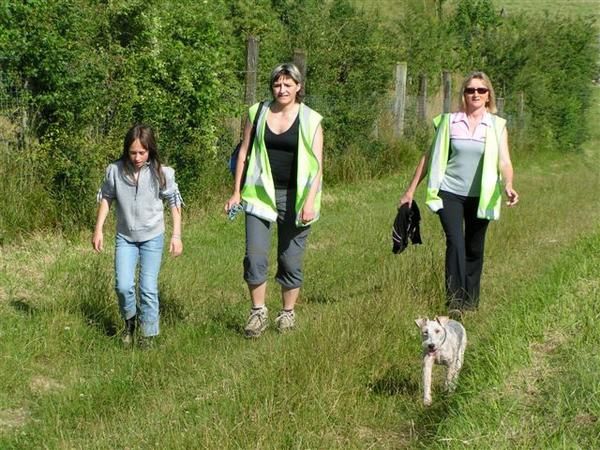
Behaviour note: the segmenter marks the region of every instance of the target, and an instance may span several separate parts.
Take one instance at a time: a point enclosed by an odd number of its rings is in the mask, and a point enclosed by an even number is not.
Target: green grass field
[[[530,14],[539,14],[584,15],[592,16],[598,18],[600,11],[600,0],[492,0],[498,10],[504,9],[505,14],[513,15],[525,13]],[[368,11],[378,10],[385,17],[389,17],[393,18],[401,16],[406,6],[408,0],[353,0],[353,4],[361,7]],[[429,4],[433,8],[434,3],[433,0],[423,0],[424,4]],[[452,2],[445,2],[444,6],[445,10],[452,7]]]
[[[260,340],[246,341],[241,334],[250,303],[242,277],[243,219],[228,223],[221,211],[226,194],[184,217],[184,255],[176,260],[165,256],[161,278],[161,336],[157,347],[146,351],[122,349],[117,336],[122,326],[113,289],[113,233],[107,230],[107,248],[100,256],[92,252],[88,233],[67,237],[47,232],[25,237],[22,242],[0,247],[0,449],[366,449],[422,448],[427,449],[600,449],[600,341],[600,228],[598,150],[600,146],[600,88],[596,88],[589,118],[593,135],[581,153],[526,155],[512,149],[521,202],[490,227],[487,243],[481,308],[464,319],[469,341],[457,392],[448,396],[441,391],[442,369],[434,371],[434,406],[425,409],[421,404],[420,341],[414,318],[443,314],[443,233],[436,217],[425,209],[423,185],[417,198],[423,214],[421,246],[412,246],[401,255],[392,255],[390,234],[396,203],[414,167],[414,160],[397,176],[324,189],[323,219],[314,226],[305,262],[306,282],[297,310],[298,330],[280,337],[271,327]],[[599,0],[494,0],[511,15],[522,12],[598,15]],[[379,7],[390,17],[400,12],[405,0],[373,0],[364,7]],[[268,302],[273,319],[280,306],[276,284],[271,281]],[[17,196],[22,186],[12,186],[10,195]]]
[[[419,337],[413,321],[417,316],[443,314],[443,234],[435,216],[425,211],[422,226],[424,245],[411,247],[402,255],[391,254],[390,228],[398,198],[413,165],[402,175],[325,190],[323,219],[314,228],[306,259],[307,282],[297,309],[299,326],[294,333],[280,337],[272,329],[256,341],[244,340],[241,331],[249,306],[242,277],[243,221],[228,223],[222,215],[220,198],[185,223],[185,256],[165,260],[161,274],[162,334],[158,347],[148,351],[123,351],[115,335],[121,327],[112,286],[112,248],[97,256],[91,250],[87,234],[71,241],[49,233],[32,236],[21,245],[0,247],[0,449],[52,448],[433,448],[600,448],[600,360],[597,324],[600,314],[600,213],[600,179],[597,168],[598,128],[583,154],[528,156],[513,150],[521,203],[492,225],[487,242],[481,309],[464,318],[470,341],[457,393],[447,396],[440,392],[441,371],[435,372],[434,405],[427,409],[421,405]],[[273,282],[267,304],[275,314],[280,304]],[[598,124],[600,91],[596,93],[591,122]]]
[[[521,12],[532,13],[545,13],[567,15],[586,15],[598,17],[600,13],[600,0],[494,0],[494,4],[500,8],[504,8],[507,14],[517,14]]]

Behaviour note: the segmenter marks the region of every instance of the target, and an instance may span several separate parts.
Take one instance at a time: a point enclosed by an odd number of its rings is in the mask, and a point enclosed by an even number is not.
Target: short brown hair
[[[291,63],[282,63],[275,67],[271,73],[269,87],[271,91],[275,82],[282,76],[291,78],[295,82],[298,84],[303,84],[302,76],[301,72],[295,64]],[[302,102],[304,95],[304,90],[300,89],[296,95],[296,102]]]

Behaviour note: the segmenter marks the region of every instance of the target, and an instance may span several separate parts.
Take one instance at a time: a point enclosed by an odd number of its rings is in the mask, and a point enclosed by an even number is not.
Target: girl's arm
[[[93,249],[97,252],[103,251],[103,227],[109,211],[110,207],[110,203],[108,199],[102,198],[99,205],[97,212],[97,216],[96,223],[92,239],[92,243]]]
[[[300,218],[303,223],[307,223],[315,219],[314,200],[322,182],[322,177],[323,131],[320,123],[316,131],[312,146],[312,150],[318,161],[319,166],[317,174],[315,176],[315,180],[318,180],[318,182],[313,183],[308,194],[306,201],[302,210],[301,216]]]
[[[504,128],[502,136],[499,155],[499,167],[504,183],[504,187],[505,193],[508,199],[507,206],[513,206],[517,204],[519,200],[518,193],[513,188],[513,169],[509,151],[507,133],[506,129]]]
[[[175,257],[181,255],[183,251],[183,246],[181,234],[182,225],[181,214],[181,206],[172,206],[171,209],[173,226],[173,230],[169,248],[169,252]]]

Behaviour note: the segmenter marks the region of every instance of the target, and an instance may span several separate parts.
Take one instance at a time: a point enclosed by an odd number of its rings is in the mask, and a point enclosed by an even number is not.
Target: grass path
[[[534,15],[545,14],[567,16],[588,16],[598,18],[600,9],[600,0],[492,0],[496,10],[504,10],[504,14],[511,15],[516,15],[524,13]],[[394,0],[353,0],[352,3],[368,11],[377,11],[384,17],[395,19],[401,16],[407,7],[408,1]],[[445,5],[446,11],[450,10],[453,5]]]
[[[481,309],[465,318],[470,342],[458,391],[448,398],[435,387],[433,408],[424,409],[420,403],[419,343],[414,317],[442,313],[443,235],[435,216],[423,210],[423,246],[413,246],[401,255],[392,255],[389,234],[395,203],[407,178],[397,177],[326,190],[323,220],[314,228],[306,261],[307,283],[298,308],[299,330],[282,337],[271,331],[255,342],[240,337],[248,305],[241,274],[243,222],[227,223],[218,212],[219,206],[187,221],[184,257],[166,260],[161,274],[162,340],[157,350],[123,352],[113,336],[120,325],[112,287],[112,251],[95,256],[88,247],[87,236],[69,241],[52,235],[33,236],[26,245],[0,248],[0,448],[419,448],[592,448],[600,446],[599,361],[597,323],[599,317],[600,181],[596,156],[600,137],[596,134],[582,155],[534,157],[514,154],[521,204],[515,209],[504,209],[501,221],[492,225],[487,243]],[[271,288],[267,302],[273,314],[278,310],[278,293]],[[600,122],[597,94],[592,123]]]

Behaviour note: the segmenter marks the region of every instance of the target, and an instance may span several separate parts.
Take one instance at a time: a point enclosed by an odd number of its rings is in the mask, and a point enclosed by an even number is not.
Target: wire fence
[[[382,134],[390,135],[395,134],[386,128],[394,126],[396,110],[397,94],[392,87],[385,93],[366,93],[360,96],[351,98],[344,96],[342,100],[338,95],[319,95],[310,93],[310,80],[308,80],[308,93],[304,100],[307,105],[320,112],[325,113],[343,108],[350,110],[359,111],[365,108],[380,110],[379,118],[373,125],[373,137],[377,138]],[[29,93],[21,87],[12,86],[0,73],[0,141],[24,145],[28,136],[33,136],[32,124],[36,123],[36,112],[33,107]],[[404,95],[403,104],[403,124],[408,128],[431,123],[431,119],[444,111],[444,86],[436,87],[433,92],[426,91],[423,97],[412,94]],[[243,87],[224,92],[221,101],[227,102],[233,111],[241,111],[241,117],[223,117],[220,122],[228,129],[224,134],[230,134],[232,142],[238,141],[241,133],[241,127],[244,121],[245,99],[246,93]],[[501,89],[506,93],[504,97],[498,99],[499,114],[506,118],[510,127],[523,127],[525,123],[525,99],[523,94],[518,92],[509,92],[504,85]],[[271,94],[267,84],[256,87],[254,97],[257,101],[271,99]],[[417,90],[416,76],[408,79],[405,89],[413,92]],[[458,97],[452,95],[451,110],[458,110]],[[103,117],[98,117],[99,123],[104,121]],[[248,73],[246,70],[239,73]]]

